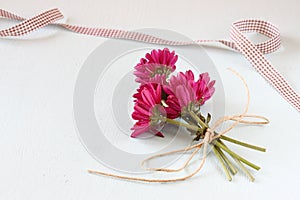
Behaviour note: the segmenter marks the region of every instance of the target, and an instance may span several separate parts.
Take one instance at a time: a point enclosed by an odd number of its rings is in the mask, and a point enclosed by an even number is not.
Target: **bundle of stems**
[[[222,134],[221,136],[215,139],[211,143],[213,152],[219,161],[221,165],[228,180],[231,181],[233,177],[230,175],[235,175],[238,171],[236,164],[241,169],[252,182],[255,180],[249,171],[245,166],[246,165],[256,170],[260,170],[260,167],[254,164],[231,150],[223,141],[225,141],[239,145],[245,147],[259,151],[264,152],[267,150],[264,148],[249,144],[229,137]],[[206,131],[209,127],[209,123],[212,116],[209,113],[206,118],[202,116],[200,112],[189,111],[184,113],[181,117],[185,122],[179,121],[173,119],[165,118],[165,122],[172,124],[185,127],[196,137],[193,139],[197,141],[204,138]],[[218,134],[215,132],[216,136]],[[233,164],[232,159],[234,162]]]

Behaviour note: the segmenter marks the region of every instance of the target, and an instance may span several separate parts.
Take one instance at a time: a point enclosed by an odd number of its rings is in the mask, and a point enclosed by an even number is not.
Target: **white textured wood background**
[[[72,97],[77,74],[88,55],[106,39],[95,38],[73,34],[65,31],[59,31],[49,37],[38,39],[10,40],[0,39],[0,196],[0,200],[69,199],[181,199],[185,198],[202,199],[214,198],[225,199],[259,199],[274,198],[299,199],[300,171],[299,173],[300,159],[298,153],[300,122],[299,114],[289,105],[255,72],[247,61],[238,53],[217,48],[206,48],[223,77],[226,95],[226,111],[233,113],[239,111],[240,94],[242,87],[234,86],[230,75],[225,69],[229,66],[233,66],[249,81],[252,97],[250,110],[254,113],[259,113],[269,117],[272,123],[264,128],[243,128],[241,137],[246,138],[250,142],[266,146],[269,150],[264,154],[251,154],[249,158],[255,161],[263,167],[261,171],[254,173],[257,179],[256,183],[250,183],[243,175],[239,175],[229,184],[220,169],[216,167],[213,159],[209,162],[204,171],[191,180],[174,184],[141,184],[94,176],[87,174],[86,169],[95,169],[111,171],[98,163],[88,154],[78,139],[73,118]],[[136,0],[130,1],[104,0],[56,0],[48,1],[22,0],[1,1],[0,7],[27,17],[53,7],[59,7],[71,23],[113,28],[132,29],[149,27],[171,29],[194,39],[212,39],[227,38],[230,23],[241,18],[257,18],[269,20],[279,26],[282,33],[283,47],[276,53],[268,55],[269,59],[300,93],[300,49],[299,2],[295,0],[276,1],[266,0],[241,1],[191,0],[184,1],[158,0],[146,1]],[[0,28],[12,24],[8,21],[0,19]],[[36,36],[45,32],[40,31]]]

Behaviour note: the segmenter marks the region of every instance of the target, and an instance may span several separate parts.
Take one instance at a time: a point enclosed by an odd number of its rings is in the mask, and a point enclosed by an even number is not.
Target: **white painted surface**
[[[201,173],[191,180],[174,184],[142,184],[89,175],[85,169],[95,169],[111,171],[98,163],[87,153],[78,139],[72,113],[72,96],[77,74],[84,61],[94,49],[106,39],[77,35],[61,30],[50,37],[26,40],[0,40],[0,123],[0,200],[17,199],[27,200],[40,199],[167,199],[171,198],[182,199],[187,197],[195,199],[211,198],[234,199],[257,199],[276,198],[299,199],[300,174],[299,169],[300,159],[297,148],[299,139],[300,119],[299,114],[287,103],[261,78],[240,54],[220,48],[206,48],[222,75],[226,94],[226,110],[228,114],[236,113],[242,108],[243,88],[225,69],[230,66],[238,70],[248,81],[252,97],[250,109],[251,113],[258,113],[270,118],[271,124],[265,127],[241,127],[230,133],[247,141],[268,147],[267,153],[261,153],[242,151],[247,157],[262,166],[262,170],[254,173],[257,182],[251,183],[242,175],[237,175],[231,183],[227,182],[222,172],[215,164],[215,160],[211,158]],[[299,5],[297,1],[231,1],[222,4],[215,0],[209,1],[125,1],[73,0],[63,1],[55,0],[46,2],[29,0],[20,1],[13,0],[2,2],[0,7],[28,17],[49,8],[58,7],[67,16],[70,23],[125,29],[134,29],[147,27],[164,28],[176,31],[195,39],[202,38],[226,38],[230,23],[241,18],[259,18],[269,20],[278,25],[282,33],[283,47],[280,51],[267,56],[270,60],[298,92],[300,92],[300,56]],[[1,28],[9,24],[6,20],[0,20]],[[162,177],[159,173],[155,177]]]

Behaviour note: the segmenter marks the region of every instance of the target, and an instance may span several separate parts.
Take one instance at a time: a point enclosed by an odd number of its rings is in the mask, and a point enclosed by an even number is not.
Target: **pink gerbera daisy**
[[[167,105],[173,105],[173,108],[177,108],[179,113],[182,109],[188,108],[187,107],[192,104],[198,106],[203,105],[207,100],[211,98],[215,90],[214,85],[216,81],[210,81],[209,73],[203,73],[199,75],[199,79],[195,82],[194,77],[193,71],[189,70],[184,73],[180,72],[175,76],[170,77],[169,85],[165,86],[164,85],[164,89],[168,95],[166,102]],[[180,110],[178,109],[180,106]]]
[[[132,117],[134,120],[138,120],[132,128],[133,132],[130,137],[136,137],[143,133],[151,131],[155,133],[158,136],[163,136],[159,130],[164,123],[161,119],[165,116],[165,112],[163,107],[161,104],[162,88],[160,84],[150,83],[149,84],[141,85],[137,93],[132,96],[135,98],[134,112],[132,113]]]
[[[137,76],[136,81],[143,84],[151,82],[156,83],[162,84],[166,84],[166,81],[168,77],[176,68],[175,64],[178,58],[174,51],[170,52],[168,48],[164,48],[163,50],[160,49],[156,50],[152,50],[150,54],[148,53],[140,61],[135,67],[134,75]]]
[[[210,78],[208,73],[207,72],[199,75],[199,79],[196,83],[195,85],[196,97],[197,99],[200,103],[202,105],[208,100],[211,98],[215,91],[214,84],[215,84],[215,80],[210,81]]]

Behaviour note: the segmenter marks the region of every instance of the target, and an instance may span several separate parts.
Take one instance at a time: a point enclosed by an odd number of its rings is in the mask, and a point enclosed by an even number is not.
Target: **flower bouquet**
[[[133,96],[134,100],[134,110],[131,117],[137,121],[132,128],[132,132],[131,137],[137,138],[142,134],[148,132],[160,137],[165,137],[162,129],[166,123],[181,127],[185,127],[193,137],[194,144],[186,148],[153,156],[145,160],[142,164],[151,159],[175,153],[182,152],[193,151],[189,159],[185,162],[183,166],[177,169],[161,168],[150,168],[150,170],[169,172],[177,172],[188,166],[190,162],[200,149],[203,149],[203,159],[199,166],[195,171],[184,177],[172,179],[147,179],[123,176],[94,171],[90,170],[90,172],[104,175],[133,180],[153,182],[171,182],[188,179],[200,171],[205,161],[207,152],[207,146],[211,145],[214,154],[217,158],[223,169],[228,180],[232,181],[232,176],[238,172],[237,166],[249,177],[250,181],[254,181],[253,177],[245,166],[246,165],[256,170],[261,168],[234,152],[226,145],[224,141],[260,151],[265,152],[265,148],[256,146],[242,142],[224,135],[240,123],[253,124],[267,124],[268,120],[265,117],[247,114],[249,101],[249,91],[245,80],[238,74],[234,71],[241,79],[245,85],[248,96],[248,103],[244,112],[239,115],[223,117],[211,125],[211,115],[209,112],[205,117],[202,112],[202,108],[205,104],[213,95],[215,91],[215,80],[212,80],[207,72],[202,73],[197,76],[190,70],[174,74],[178,57],[175,53],[166,48],[164,49],[153,50],[146,54],[134,68],[135,81],[141,84]],[[233,121],[234,123],[222,132],[217,132],[215,128],[227,121]],[[264,121],[246,121],[244,117],[260,119]]]

